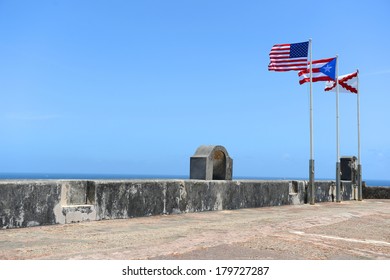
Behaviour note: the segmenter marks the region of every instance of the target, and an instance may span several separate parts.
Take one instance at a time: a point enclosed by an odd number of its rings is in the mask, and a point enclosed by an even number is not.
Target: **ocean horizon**
[[[20,179],[24,180],[29,179],[79,179],[87,180],[86,179],[94,180],[123,179],[189,179],[189,175],[156,175],[134,174],[121,174],[79,173],[26,173],[28,172],[20,173],[14,173],[11,172],[7,173],[0,173],[0,180],[15,179]],[[308,178],[288,177],[266,177],[258,176],[260,177],[252,176],[233,176],[233,180],[308,180]],[[390,180],[382,179],[364,179],[365,184],[372,187],[377,186],[390,187]],[[336,180],[333,178],[318,178],[315,180]]]

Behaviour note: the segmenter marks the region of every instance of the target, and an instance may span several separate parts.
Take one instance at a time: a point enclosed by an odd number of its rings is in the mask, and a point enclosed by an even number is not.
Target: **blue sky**
[[[1,99],[0,124],[0,172],[156,174],[188,176],[189,160],[199,145],[224,145],[233,159],[233,176],[255,177],[307,177],[309,156],[309,85],[299,85],[297,72],[268,72],[269,52],[273,44],[313,40],[313,60],[339,55],[339,75],[360,69],[361,111],[361,136],[363,179],[390,179],[389,81],[390,77],[390,33],[390,1],[326,1],[319,5],[314,1],[224,1],[118,1],[39,1],[0,0],[0,89]],[[334,178],[336,159],[335,94],[323,92],[324,83],[313,83],[314,137],[315,178]],[[357,137],[356,94],[340,94],[340,155],[357,155]]]

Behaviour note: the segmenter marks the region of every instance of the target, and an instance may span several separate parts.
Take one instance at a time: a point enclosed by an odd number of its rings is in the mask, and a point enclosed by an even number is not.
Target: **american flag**
[[[326,81],[330,81],[335,80],[335,70],[336,62],[337,62],[336,58],[326,58],[328,59],[313,60],[312,63],[312,82]],[[310,82],[310,61],[305,69],[305,70],[301,71],[298,73],[299,79],[299,83],[302,84],[308,82]]]
[[[305,70],[307,67],[309,42],[300,42],[302,43],[284,44],[277,44],[273,46],[270,52],[270,63],[268,67],[268,71],[296,71]]]

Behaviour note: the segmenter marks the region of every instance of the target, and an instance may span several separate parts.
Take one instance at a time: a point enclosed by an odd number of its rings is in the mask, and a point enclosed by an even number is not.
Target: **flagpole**
[[[338,55],[336,55],[336,71],[335,75],[336,81],[336,202],[341,202],[340,195],[340,165],[339,144],[339,98],[338,73]]]
[[[309,180],[310,200],[310,204],[313,205],[315,204],[315,199],[314,178],[314,166],[313,145],[313,110],[312,89],[312,39],[309,39],[310,61],[310,150],[309,171]]]
[[[357,116],[358,136],[358,168],[357,173],[358,171],[358,200],[361,201],[362,201],[363,197],[362,196],[362,176],[361,157],[360,137],[360,99],[359,80],[359,71],[357,68]]]

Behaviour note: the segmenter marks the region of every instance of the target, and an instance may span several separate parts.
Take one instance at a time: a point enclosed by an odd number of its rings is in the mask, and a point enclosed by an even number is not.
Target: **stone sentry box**
[[[195,153],[190,159],[190,179],[209,180],[232,180],[232,169],[233,161],[230,157],[227,151],[223,146],[217,145],[203,145],[197,148]]]
[[[355,184],[357,180],[356,175],[357,177],[357,158],[354,156],[342,156],[344,157],[340,157],[340,164],[341,174],[340,179],[343,181],[350,181]]]

